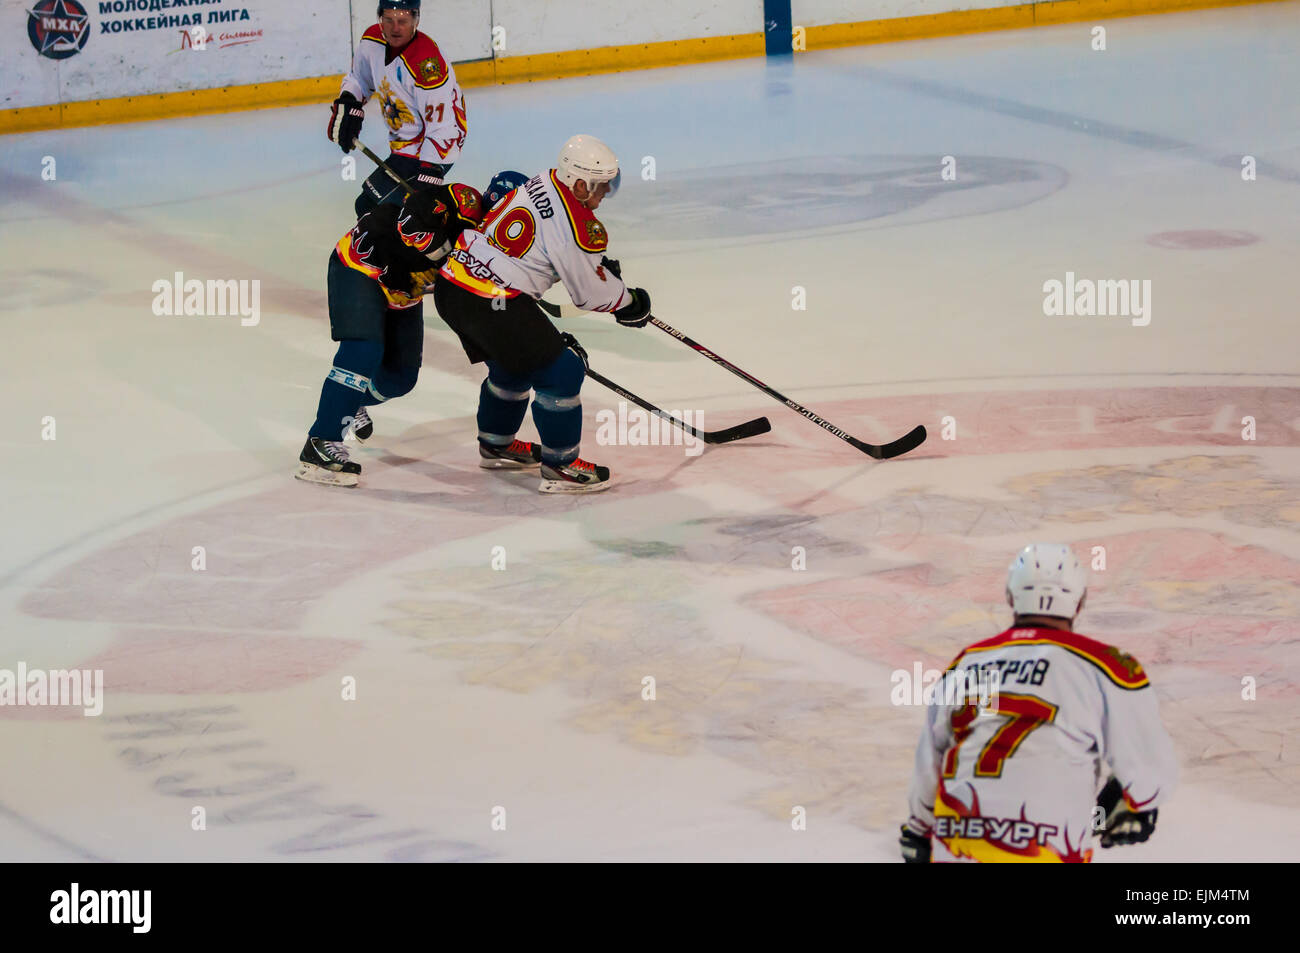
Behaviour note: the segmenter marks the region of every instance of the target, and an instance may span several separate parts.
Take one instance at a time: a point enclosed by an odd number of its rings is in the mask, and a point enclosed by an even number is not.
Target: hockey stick
[[[875,459],[887,459],[899,456],[913,450],[926,440],[927,434],[924,425],[919,425],[900,438],[884,445],[876,445],[861,441],[835,426],[815,413],[792,400],[660,320],[651,316],[649,322],[693,349],[784,404],[804,417]]]
[[[608,388],[623,398],[636,404],[648,412],[677,426],[708,444],[720,444],[748,438],[769,432],[771,428],[770,422],[764,417],[751,420],[727,429],[709,432],[702,431],[674,417],[639,397],[627,391],[599,373],[588,368],[586,372],[587,376]]]
[[[416,191],[406,180],[395,171],[382,159],[359,140],[355,140],[355,145],[364,155],[370,159],[390,177],[396,181],[410,196]]]
[[[834,435],[875,459],[889,459],[910,452],[926,440],[927,433],[924,425],[919,425],[899,439],[883,445],[875,445],[861,441],[838,428],[815,413],[790,399],[658,319],[651,317],[649,322],[726,369],[745,380]],[[557,317],[571,316],[573,311],[540,299],[538,303],[547,313]]]

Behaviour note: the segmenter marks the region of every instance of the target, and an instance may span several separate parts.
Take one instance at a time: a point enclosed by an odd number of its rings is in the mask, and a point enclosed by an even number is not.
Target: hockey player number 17
[[[974,771],[976,777],[1000,777],[1006,760],[1013,755],[1026,737],[1042,724],[1054,721],[1058,708],[1034,695],[1000,693],[994,698],[986,712],[1007,719],[993,734],[979,752]],[[956,709],[950,718],[955,741],[945,756],[943,771],[944,778],[955,778],[958,752],[962,744],[971,733],[981,709],[972,703]]]

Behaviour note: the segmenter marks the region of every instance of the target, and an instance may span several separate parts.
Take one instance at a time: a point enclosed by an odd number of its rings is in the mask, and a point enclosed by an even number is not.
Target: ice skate
[[[540,493],[583,493],[601,491],[610,488],[610,468],[593,464],[578,458],[556,469],[542,463],[540,470],[541,476]]]
[[[373,422],[368,413],[366,408],[362,407],[357,410],[353,417],[353,421],[349,429],[358,442],[363,443],[372,437],[374,431]]]
[[[492,445],[479,440],[480,459],[480,467],[487,469],[530,469],[539,466],[541,458],[541,450],[539,445],[529,442],[514,440],[510,445]]]
[[[302,480],[327,485],[354,487],[358,485],[361,468],[359,464],[352,461],[342,443],[309,437],[300,455],[300,463],[294,477]]]

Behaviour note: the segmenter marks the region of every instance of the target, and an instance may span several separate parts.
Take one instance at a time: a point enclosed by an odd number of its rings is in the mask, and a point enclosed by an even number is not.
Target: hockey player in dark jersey
[[[381,205],[363,215],[329,255],[327,282],[332,339],[340,344],[321,393],[317,415],[302,451],[296,477],[310,482],[355,487],[362,468],[351,460],[342,442],[348,428],[363,442],[374,430],[366,408],[409,392],[415,385],[421,363],[424,333],[422,298],[462,231],[479,225],[483,216],[481,195],[469,186],[450,183],[410,194],[402,205]]]

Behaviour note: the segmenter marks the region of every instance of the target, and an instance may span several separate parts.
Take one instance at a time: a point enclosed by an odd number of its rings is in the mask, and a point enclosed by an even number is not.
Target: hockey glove
[[[901,828],[899,843],[902,856],[905,863],[929,863],[931,859],[931,842],[929,837],[916,834],[905,823]]]
[[[428,189],[434,186],[443,184],[445,174],[448,167],[422,162],[416,177],[410,184],[418,190]]]
[[[397,225],[398,236],[405,245],[423,253],[432,261],[437,262],[447,254],[446,242],[450,209],[435,191],[412,193],[405,198],[398,214]]]
[[[565,332],[560,335],[565,347],[573,351],[579,356],[583,363],[584,367],[584,372],[589,369],[589,358],[587,353],[571,333]]]
[[[1159,809],[1141,812],[1132,812],[1124,799],[1122,785],[1112,776],[1099,795],[1097,802],[1105,814],[1104,827],[1100,836],[1100,843],[1103,848],[1129,845],[1144,842],[1153,834]]]
[[[330,140],[339,144],[344,154],[353,150],[356,140],[360,134],[365,114],[363,105],[359,103],[353,94],[345,91],[333,103],[327,134]]]
[[[607,257],[602,257],[601,262],[601,266],[621,280],[621,268],[620,263],[616,260],[610,259]]]
[[[651,316],[651,304],[649,295],[643,288],[629,289],[632,300],[628,305],[614,312],[616,319],[620,325],[633,328],[641,328],[647,324]]]

